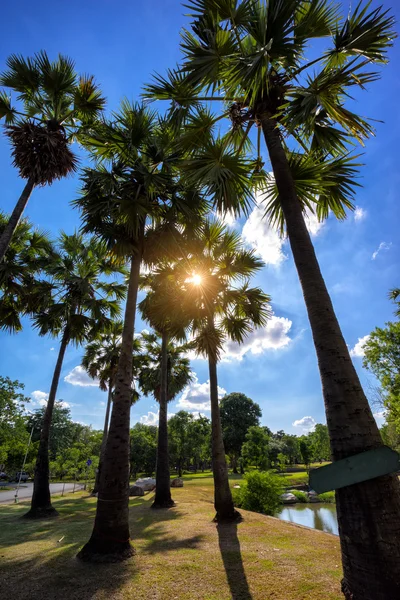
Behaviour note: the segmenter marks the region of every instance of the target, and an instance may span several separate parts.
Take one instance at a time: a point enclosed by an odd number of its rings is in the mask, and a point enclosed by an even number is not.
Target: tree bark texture
[[[133,343],[138,287],[142,251],[140,247],[138,253],[132,257],[119,362],[115,382],[111,418],[105,449],[105,454],[101,472],[94,528],[90,539],[77,555],[80,560],[93,562],[118,562],[133,556],[134,550],[130,543],[129,518],[130,428],[130,414],[132,395],[133,355]],[[140,239],[143,240],[144,224]]]
[[[214,504],[216,512],[215,520],[219,522],[235,520],[240,518],[239,513],[234,508],[231,491],[229,485],[228,472],[223,441],[218,396],[217,363],[209,357],[210,396],[211,402],[212,444],[212,455],[214,486]]]
[[[24,515],[27,518],[46,518],[58,515],[57,511],[52,507],[49,483],[49,441],[53,412],[61,371],[66,349],[69,342],[69,336],[68,327],[66,327],[62,337],[58,356],[53,376],[48,400],[43,419],[34,476],[34,485],[30,511]]]
[[[155,497],[152,508],[168,508],[174,505],[171,495],[170,486],[169,456],[168,447],[167,408],[168,400],[168,333],[162,332],[161,357],[161,378],[159,408],[159,423],[157,453],[156,474],[156,486]]]
[[[108,430],[110,411],[112,399],[112,391],[113,383],[111,378],[108,384],[108,397],[103,430],[103,434],[100,451],[99,464],[96,476],[94,488],[91,495],[94,495],[98,493],[100,477],[102,466],[104,459]]]
[[[0,262],[2,261],[10,243],[14,232],[21,218],[26,206],[34,187],[33,179],[28,179],[28,180],[18,201],[13,210],[13,211],[0,239]]]
[[[259,114],[279,194],[289,240],[303,292],[318,360],[331,446],[332,460],[339,460],[383,445],[380,434],[367,399],[362,389],[334,311],[332,303],[320,270],[311,239],[305,223],[286,156],[276,124],[268,115]],[[337,509],[344,575],[343,590],[348,600],[390,600],[400,597],[400,489],[397,476],[393,474],[343,488],[336,492]]]

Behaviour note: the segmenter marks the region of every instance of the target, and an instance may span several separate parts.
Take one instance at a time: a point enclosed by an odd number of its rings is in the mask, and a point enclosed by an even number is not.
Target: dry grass
[[[123,564],[102,566],[82,564],[74,559],[77,551],[90,535],[95,508],[95,500],[87,497],[81,492],[53,501],[61,515],[57,521],[31,522],[18,519],[26,510],[26,505],[0,507],[0,590],[4,598],[16,600],[113,600],[141,599],[156,600],[341,600],[339,541],[337,537],[297,526],[243,510],[244,521],[237,525],[217,526],[213,523],[212,480],[209,476],[187,476],[184,488],[173,490],[176,507],[169,510],[154,511],[149,509],[153,494],[131,500],[131,534],[137,553],[133,559]]]

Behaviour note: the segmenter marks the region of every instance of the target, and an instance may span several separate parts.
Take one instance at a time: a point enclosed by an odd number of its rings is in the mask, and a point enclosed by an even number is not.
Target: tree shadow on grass
[[[252,596],[249,587],[245,571],[241,554],[240,543],[237,533],[238,523],[222,523],[217,525],[218,538],[219,546],[229,586],[231,594],[232,600],[252,600]]]

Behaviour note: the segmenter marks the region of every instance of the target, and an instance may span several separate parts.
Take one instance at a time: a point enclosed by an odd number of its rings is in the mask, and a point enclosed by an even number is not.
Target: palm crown
[[[11,332],[22,330],[21,315],[31,314],[36,311],[46,302],[50,289],[50,284],[45,278],[45,271],[53,252],[53,248],[51,242],[44,233],[32,228],[29,220],[23,219],[17,228],[11,244],[8,248],[4,259],[0,263],[0,289],[1,293],[0,312],[0,329],[5,329]],[[0,211],[0,236],[8,220]]]
[[[161,383],[161,345],[156,334],[152,333],[141,333],[142,348],[142,352],[138,357],[137,372],[138,370],[138,383],[140,388],[145,395],[153,394],[157,401],[160,401]],[[190,366],[190,361],[185,355],[188,349],[188,345],[177,345],[170,341],[167,347],[168,362],[167,367],[167,401],[171,401],[193,380],[193,376]]]
[[[109,325],[111,319],[115,319],[120,313],[119,301],[125,297],[125,285],[113,281],[109,281],[101,276],[110,276],[116,273],[124,273],[124,268],[110,261],[105,244],[93,238],[87,239],[81,234],[67,235],[62,232],[58,248],[46,270],[49,277],[52,289],[52,300],[45,309],[34,315],[33,321],[40,335],[57,335],[61,332],[67,332],[68,340],[78,344],[98,334],[101,330]]]
[[[51,183],[54,179],[63,177],[77,168],[77,161],[68,144],[83,127],[90,126],[100,115],[106,102],[92,76],[77,76],[73,60],[61,55],[54,61],[50,61],[46,53],[42,51],[27,59],[17,55],[11,55],[7,60],[7,69],[0,77],[0,84],[6,89],[0,92],[0,119],[4,119],[6,126],[6,132],[12,143],[14,164],[19,170],[21,177],[32,180],[33,185]],[[17,104],[13,105],[13,100],[6,90],[16,93]]]
[[[171,114],[190,125],[185,137],[186,147],[190,135],[193,142],[191,170],[204,167],[206,152],[209,177],[218,188],[223,169],[230,167],[195,142],[197,137],[212,131],[218,119],[202,106],[210,100],[226,103],[223,115],[230,118],[232,128],[224,138],[237,149],[236,158],[249,143],[249,133],[253,125],[258,131],[250,183],[262,185],[266,192],[267,212],[282,229],[283,223],[275,181],[262,172],[260,115],[267,114],[276,120],[287,152],[299,200],[303,207],[316,211],[320,219],[325,219],[330,209],[339,218],[344,218],[346,208],[353,208],[354,180],[358,168],[357,158],[349,156],[349,144],[353,137],[360,142],[373,133],[372,123],[344,107],[354,87],[363,87],[380,76],[371,70],[372,63],[385,63],[387,50],[395,36],[392,17],[380,8],[369,10],[369,3],[363,8],[360,2],[352,14],[342,20],[336,6],[323,0],[190,0],[187,5],[194,19],[189,30],[183,30],[181,46],[184,57],[182,64],[165,77],[157,75],[153,83],[145,87],[146,97],[172,100]],[[332,40],[326,51],[313,60],[306,60],[305,50],[310,39],[328,37]],[[244,172],[231,162],[232,173],[243,177]]]
[[[186,264],[186,278],[182,283],[183,310],[186,318],[190,319],[194,343],[197,351],[215,360],[219,359],[225,342],[230,339],[240,344],[253,328],[265,325],[270,315],[269,302],[271,298],[258,287],[251,288],[248,281],[264,264],[252,251],[244,248],[239,234],[228,230],[217,221],[207,221],[202,228],[200,237],[193,243],[193,251],[189,272]]]

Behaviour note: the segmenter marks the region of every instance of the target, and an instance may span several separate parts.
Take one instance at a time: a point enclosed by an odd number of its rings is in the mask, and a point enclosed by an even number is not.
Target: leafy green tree
[[[48,446],[49,459],[54,461],[58,455],[73,444],[76,438],[76,425],[71,419],[70,408],[63,406],[63,401],[59,400],[54,402]],[[47,407],[43,406],[27,416],[26,425],[28,432],[33,429],[32,440],[33,443],[40,441],[42,425]]]
[[[49,290],[49,284],[44,278],[44,271],[52,252],[52,243],[45,234],[33,228],[31,224],[27,219],[23,219],[16,228],[12,241],[0,263],[0,328],[10,332],[22,331],[21,316],[31,314],[39,309],[47,301]],[[6,226],[9,219],[0,211],[0,237]]]
[[[310,442],[307,438],[304,438],[300,440],[300,452],[302,461],[306,468],[307,473],[309,473],[312,456],[312,450]]]
[[[23,449],[25,450],[29,437],[25,427],[24,411],[26,402],[27,404],[31,400],[23,394],[24,385],[16,380],[14,381],[7,377],[0,376],[0,464],[3,470],[8,462],[9,456]]]
[[[245,441],[242,447],[242,457],[245,463],[245,464],[253,466],[261,470],[265,470],[269,467],[268,452],[270,437],[265,427],[255,426],[251,426],[248,430],[245,437]]]
[[[160,327],[162,334],[161,345],[156,334],[148,333],[142,333],[141,337],[143,354],[138,358],[138,371],[137,376],[139,387],[145,395],[152,394],[159,404],[159,416],[155,499],[152,508],[168,508],[174,505],[171,497],[168,443],[167,412],[167,404],[175,398],[193,379],[190,362],[183,354],[188,350],[187,346],[178,346],[170,339],[171,329],[166,325]],[[140,304],[143,316],[148,318],[151,324],[155,324],[154,317],[159,324],[157,317],[157,303],[162,300],[162,296],[156,297],[160,291],[153,279],[152,290]]]
[[[373,331],[364,346],[364,353],[363,365],[371,371],[379,381],[383,394],[383,399],[384,405],[388,412],[391,420],[396,423],[397,430],[400,432],[400,321],[386,323],[384,328],[377,327]]]
[[[193,419],[188,424],[188,459],[193,464],[196,473],[201,463],[202,470],[204,471],[205,463],[210,462],[211,456],[211,420],[200,414],[197,417],[193,415]]]
[[[281,477],[273,472],[269,471],[265,472],[253,471],[244,476],[239,489],[235,491],[235,504],[239,507],[249,510],[262,513],[269,515],[274,515],[279,507],[281,502],[280,498],[283,491],[283,482]]]
[[[189,425],[193,420],[193,415],[185,411],[181,410],[170,418],[168,424],[168,433],[170,441],[170,453],[172,461],[175,467],[177,467],[179,477],[182,476],[184,465],[187,460],[189,454],[188,449],[190,444],[189,435]]]
[[[200,229],[198,238],[194,241],[192,258],[184,289],[184,300],[187,312],[191,319],[191,329],[193,336],[193,345],[197,353],[203,354],[208,360],[209,369],[212,429],[212,456],[214,479],[214,499],[217,520],[228,520],[238,518],[234,508],[229,485],[218,398],[217,364],[228,340],[241,344],[248,333],[257,327],[265,325],[269,316],[269,297],[258,288],[251,288],[247,280],[263,266],[262,261],[255,256],[254,252],[244,249],[239,234],[228,231],[221,223],[207,221]]]
[[[51,384],[49,396],[43,418],[38,454],[35,470],[34,487],[31,508],[26,517],[35,518],[58,515],[51,503],[49,484],[49,441],[53,411],[60,376],[66,349],[70,343],[80,345],[96,336],[102,328],[107,326],[112,319],[117,317],[120,310],[118,301],[124,297],[124,286],[116,282],[108,281],[104,277],[116,274],[119,270],[115,263],[110,262],[106,245],[93,238],[86,238],[80,234],[68,235],[61,233],[58,247],[47,267],[46,271],[51,279],[52,291],[52,300],[45,309],[35,314],[33,321],[41,336],[50,335],[61,338],[59,351]]]
[[[130,433],[130,459],[131,471],[135,480],[139,472],[148,476],[152,476],[155,470],[156,465],[157,445],[157,427],[136,423]]]
[[[0,117],[5,123],[5,132],[11,143],[13,162],[21,177],[27,181],[23,191],[6,226],[1,233],[0,242],[0,263],[3,258],[15,230],[32,192],[36,186],[48,185],[76,171],[78,162],[70,147],[71,141],[81,129],[91,124],[100,116],[105,104],[105,100],[94,80],[93,76],[85,75],[80,76],[76,73],[74,63],[70,58],[61,55],[54,61],[50,61],[46,53],[42,51],[28,58],[13,54],[6,61],[7,70],[0,75],[0,85],[5,88],[0,94]],[[9,92],[15,93],[18,103],[13,105]]]
[[[284,432],[282,431],[283,436],[276,437],[276,434],[270,436],[270,440],[268,446],[268,454],[267,452],[269,463],[275,467],[279,466],[278,465],[278,454],[286,452],[286,446],[284,440]]]
[[[216,196],[220,208],[237,210],[250,195],[249,185],[257,186],[264,196],[267,219],[287,234],[302,288],[318,358],[333,459],[338,460],[381,446],[382,441],[335,314],[304,219],[304,213],[308,208],[322,220],[331,212],[339,219],[345,219],[347,209],[353,209],[358,161],[351,153],[352,144],[368,138],[374,131],[371,123],[345,105],[355,89],[362,89],[380,77],[377,67],[387,62],[387,53],[395,37],[393,16],[381,7],[359,2],[351,12],[342,14],[336,4],[326,0],[188,0],[193,22],[181,34],[182,63],[165,77],[157,75],[154,82],[145,89],[146,98],[171,100],[170,113],[180,125],[185,122],[188,131],[182,138],[190,156],[186,164],[188,176],[201,172],[205,187]],[[340,489],[336,493],[344,574],[343,589],[347,598],[360,596],[366,600],[379,600],[400,595],[400,541],[394,534],[400,527],[400,483],[394,474]],[[215,138],[216,123],[224,116],[231,119],[232,129],[224,136]],[[261,137],[263,137],[274,176],[264,174]],[[215,100],[222,113],[214,116],[207,107]],[[249,134],[256,128],[255,152]],[[360,518],[359,495],[363,495],[363,514]],[[325,50],[318,38],[329,38]],[[385,517],[388,513],[395,516],[396,525]],[[360,529],[368,533],[360,545]],[[242,154],[245,148],[250,148],[247,160]],[[243,203],[237,203],[237,189]]]
[[[284,445],[283,449],[283,453],[287,456],[289,464],[294,464],[300,461],[300,453],[299,442],[298,437],[294,435],[284,434],[282,440]]]
[[[259,421],[262,415],[261,410],[258,404],[254,402],[244,394],[235,392],[227,395],[221,400],[220,405],[221,422],[225,451],[231,457],[233,472],[237,474],[237,465],[239,457],[241,453],[242,446],[245,441],[246,434],[250,427],[259,425]]]
[[[320,424],[316,424],[314,431],[309,433],[308,437],[309,437],[312,449],[312,456],[314,460],[319,462],[326,461],[330,461],[330,444],[328,428],[326,425]]]

